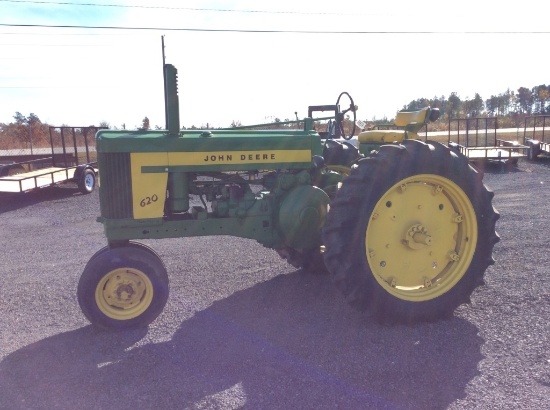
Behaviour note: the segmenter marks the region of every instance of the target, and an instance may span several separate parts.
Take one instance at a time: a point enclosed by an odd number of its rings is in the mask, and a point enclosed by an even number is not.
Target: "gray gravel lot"
[[[495,193],[494,204],[502,215],[496,226],[502,239],[495,247],[496,264],[486,271],[486,285],[475,291],[471,304],[460,307],[451,320],[412,326],[381,326],[348,307],[327,276],[308,275],[287,265],[272,251],[245,239],[221,237],[147,241],[163,258],[170,276],[171,294],[164,312],[147,330],[118,333],[101,332],[91,327],[80,311],[76,298],[77,280],[90,256],[105,244],[101,225],[94,220],[99,213],[97,192],[81,196],[72,186],[52,188],[24,195],[0,197],[0,279],[0,409],[344,409],[550,409],[550,278],[547,257],[549,248],[550,159],[542,159],[535,164],[521,161],[516,168],[487,167],[485,182]]]

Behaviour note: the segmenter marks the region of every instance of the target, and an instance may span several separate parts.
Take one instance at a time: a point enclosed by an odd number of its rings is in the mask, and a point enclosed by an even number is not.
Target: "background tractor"
[[[436,142],[420,142],[417,133],[425,124],[438,118],[440,113],[434,109],[398,113],[395,123],[403,129],[362,131],[357,136],[357,146],[347,141],[354,135],[355,129],[345,134],[343,125],[346,115],[355,124],[356,107],[348,93],[342,93],[335,105],[311,106],[301,129],[256,130],[252,129],[180,130],[176,70],[173,65],[164,64],[166,131],[122,131],[100,130],[96,136],[99,169],[101,174],[99,222],[103,224],[108,244],[90,258],[78,284],[78,300],[84,314],[93,324],[103,328],[120,329],[146,326],[160,314],[168,298],[169,284],[165,266],[153,249],[142,244],[138,240],[215,235],[229,235],[256,240],[261,245],[275,250],[293,266],[314,272],[328,271],[350,304],[381,321],[406,323],[433,320],[452,314],[456,307],[465,302],[482,280],[486,268],[493,263],[492,250],[498,238],[494,227],[499,216],[492,206],[493,193],[482,183],[482,174],[470,165],[467,158]],[[329,131],[316,132],[313,113],[331,111]],[[349,107],[341,109],[341,98],[349,99]]]

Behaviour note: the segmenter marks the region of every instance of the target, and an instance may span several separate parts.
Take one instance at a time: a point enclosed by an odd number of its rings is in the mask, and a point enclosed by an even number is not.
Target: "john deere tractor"
[[[228,235],[251,239],[277,252],[296,268],[317,272],[328,271],[343,294],[352,306],[381,321],[406,323],[435,320],[452,314],[459,305],[468,301],[475,288],[482,283],[485,270],[493,263],[492,250],[499,238],[494,229],[499,215],[492,206],[493,193],[482,183],[482,174],[470,165],[467,158],[436,142],[422,142],[416,133],[427,123],[438,119],[439,111],[428,107],[419,111],[398,113],[395,122],[399,129],[358,132],[355,145],[347,141],[355,134],[354,129],[345,132],[344,122],[355,124],[356,107],[349,94],[342,92],[335,105],[311,106],[299,129],[258,130],[254,129],[180,130],[176,68],[165,63],[166,131],[123,131],[101,130],[96,135],[99,171],[101,176],[99,221],[103,224],[107,242],[87,263],[78,284],[78,300],[84,315],[95,325],[113,330],[146,326],[160,314],[168,298],[169,285],[167,269],[155,251],[138,240],[215,235]],[[328,131],[316,131],[318,121],[328,119]],[[328,112],[331,116],[314,118],[314,112]],[[342,109],[344,99],[351,104]]]

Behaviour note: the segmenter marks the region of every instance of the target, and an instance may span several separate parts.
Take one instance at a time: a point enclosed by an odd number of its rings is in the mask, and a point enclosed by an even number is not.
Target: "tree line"
[[[421,98],[404,105],[402,109],[411,110],[417,110],[428,106],[440,109],[441,113],[438,129],[447,129],[448,119],[461,118],[498,117],[500,127],[522,127],[525,117],[529,116],[550,114],[550,85],[539,85],[531,88],[521,87],[515,92],[509,89],[499,95],[492,95],[484,101],[478,93],[471,99],[467,98],[462,100],[455,91],[448,98],[442,97],[435,97],[431,99]]]
[[[0,150],[18,150],[23,149],[51,147],[51,141],[56,148],[62,145],[59,127],[57,127],[50,132],[50,124],[41,121],[35,113],[31,113],[26,116],[17,111],[13,117],[14,121],[7,123],[0,123]],[[93,135],[90,136],[86,126],[85,128],[75,128],[75,137],[79,140],[85,136],[88,141],[93,140]],[[109,128],[105,122],[101,122],[99,126]],[[66,140],[66,144],[72,144],[71,140]],[[64,124],[62,127],[68,126]],[[94,125],[90,127],[96,128]],[[72,136],[67,137],[72,138]]]
[[[477,92],[473,98],[461,99],[457,93],[453,92],[447,97],[420,98],[403,105],[402,110],[418,110],[428,106],[440,109],[441,115],[440,120],[430,126],[430,130],[446,130],[449,119],[462,118],[498,117],[500,127],[522,127],[525,117],[537,115],[550,115],[550,86],[542,84],[531,88],[521,87],[516,91],[509,90],[484,100]],[[29,144],[38,147],[44,147],[49,145],[49,124],[43,123],[36,114],[32,113],[26,116],[17,111],[11,123],[0,123],[0,149],[7,149],[28,148]],[[287,123],[289,119],[282,120],[274,117],[272,128],[296,128]],[[393,122],[394,117],[390,118],[365,120],[366,124],[373,125],[385,124]],[[151,126],[148,117],[144,117],[138,130],[150,130]],[[125,123],[120,127],[112,127],[106,122],[101,122],[98,126],[115,129],[126,129]],[[201,129],[208,128],[208,124],[200,126],[182,127],[182,129]],[[227,128],[233,128],[241,125],[240,121],[233,121]],[[158,125],[154,129],[162,129]]]

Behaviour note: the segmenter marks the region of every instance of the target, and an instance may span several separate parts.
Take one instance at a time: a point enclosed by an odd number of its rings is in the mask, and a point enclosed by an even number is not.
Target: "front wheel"
[[[167,302],[168,294],[168,276],[164,265],[158,256],[148,247],[133,244],[128,246],[113,248],[105,248],[96,253],[88,262],[81,276],[78,286],[77,295],[79,304],[83,313],[92,324],[101,328],[117,330],[142,327],[146,326],[159,316]]]
[[[383,145],[375,156],[362,160],[343,183],[331,205],[322,237],[326,246],[325,262],[335,282],[353,307],[368,312],[384,322],[403,322],[429,321],[448,316],[461,304],[467,302],[475,288],[483,282],[484,270],[493,263],[492,248],[499,238],[494,229],[499,215],[491,204],[493,194],[483,184],[482,175],[471,166],[463,155],[454,153],[439,143],[407,140],[402,145]]]

